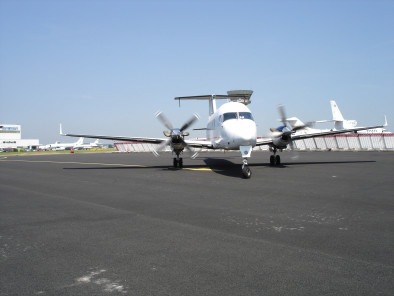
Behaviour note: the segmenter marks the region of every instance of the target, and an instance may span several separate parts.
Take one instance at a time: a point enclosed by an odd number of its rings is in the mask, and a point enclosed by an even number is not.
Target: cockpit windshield
[[[227,120],[234,119],[248,119],[253,121],[254,120],[252,114],[249,112],[228,112],[223,114],[223,122]]]
[[[247,119],[254,120],[252,114],[249,112],[239,112],[239,118],[242,119]]]
[[[230,112],[228,113],[224,113],[223,116],[223,121],[225,121],[231,119],[237,119],[237,113],[235,112]]]

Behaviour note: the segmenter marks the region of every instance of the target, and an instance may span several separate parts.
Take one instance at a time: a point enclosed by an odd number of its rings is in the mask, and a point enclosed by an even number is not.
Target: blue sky
[[[43,145],[58,140],[68,142],[73,139],[58,136],[58,126],[61,121],[66,132],[114,135],[162,137],[163,126],[153,117],[156,110],[162,110],[176,126],[180,126],[196,111],[202,118],[194,127],[205,127],[209,105],[205,101],[183,102],[180,109],[173,98],[177,96],[212,94],[225,94],[227,90],[250,89],[254,91],[250,107],[257,122],[259,135],[267,134],[269,127],[278,125],[277,104],[285,104],[288,116],[296,116],[305,121],[331,118],[329,99],[336,100],[345,118],[357,120],[363,126],[383,123],[383,114],[387,115],[389,124],[394,122],[394,1],[195,1],[42,1],[0,0],[0,123],[22,124],[22,138],[38,138]],[[204,136],[203,132],[194,132],[193,136]]]

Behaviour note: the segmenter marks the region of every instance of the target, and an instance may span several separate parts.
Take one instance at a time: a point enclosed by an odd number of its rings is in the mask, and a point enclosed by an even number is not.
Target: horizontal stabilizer
[[[219,95],[211,94],[213,95],[209,95],[193,96],[175,97],[174,100],[203,100],[220,99],[227,99],[230,97],[227,95]]]
[[[253,92],[254,91],[248,90],[232,90],[234,91],[229,91],[228,90],[227,95],[219,95],[213,94],[209,95],[191,96],[175,97],[174,100],[202,100],[221,99],[230,99],[228,100],[239,102],[237,101],[245,102],[249,102],[250,104],[250,98]]]

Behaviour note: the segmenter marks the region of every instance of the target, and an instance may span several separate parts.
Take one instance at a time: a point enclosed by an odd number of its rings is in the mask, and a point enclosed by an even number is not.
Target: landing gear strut
[[[280,155],[276,155],[277,149],[275,148],[274,147],[273,152],[274,154],[270,156],[270,165],[273,166],[279,166],[281,162]]]
[[[247,163],[247,159],[245,157],[243,160],[242,171],[242,175],[245,179],[249,179],[251,177],[251,173],[252,174],[250,169]]]

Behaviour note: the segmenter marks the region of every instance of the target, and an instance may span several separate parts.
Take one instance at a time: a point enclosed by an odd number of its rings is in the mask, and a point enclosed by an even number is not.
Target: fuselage
[[[214,147],[220,149],[237,150],[241,146],[250,146],[254,147],[256,144],[257,131],[256,124],[250,111],[244,104],[236,102],[228,102],[219,107],[209,118],[207,128],[207,139],[211,141]]]

